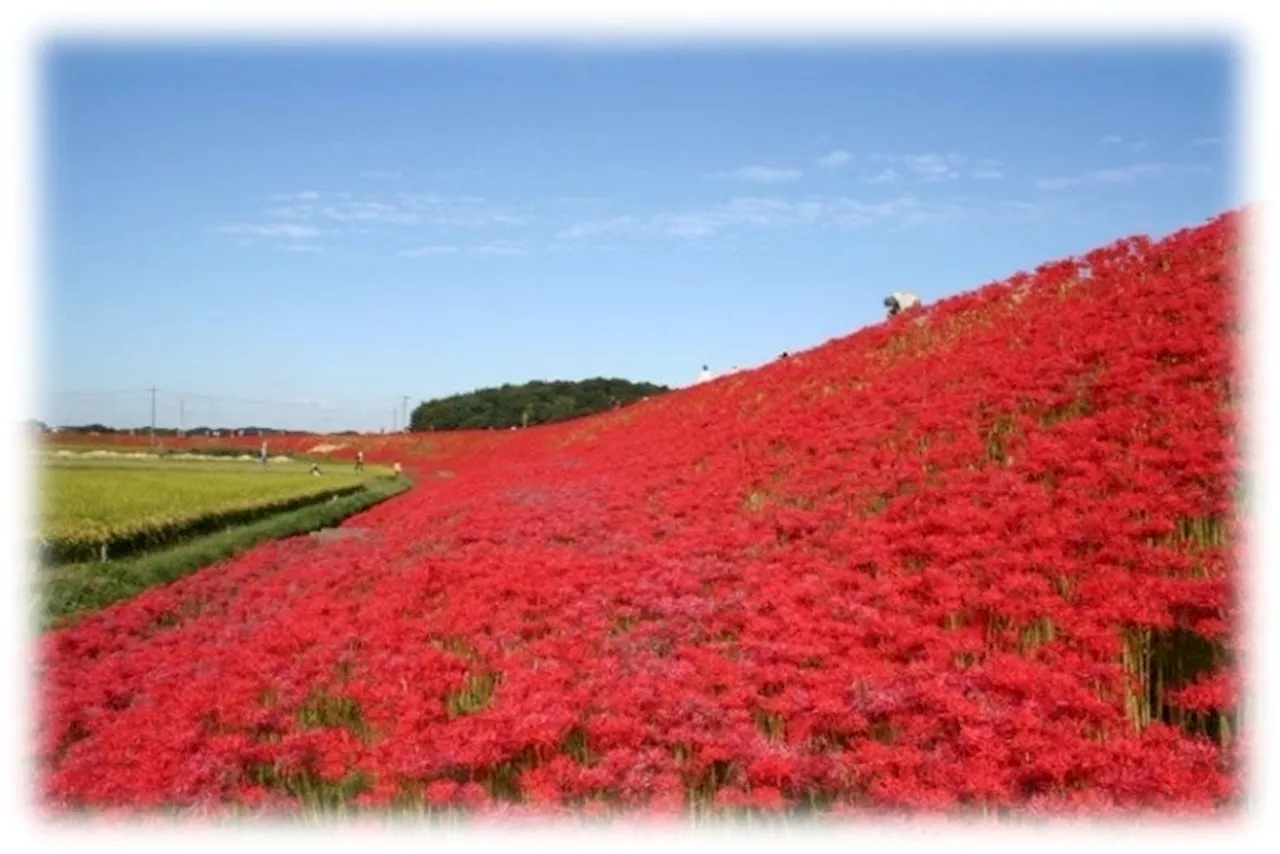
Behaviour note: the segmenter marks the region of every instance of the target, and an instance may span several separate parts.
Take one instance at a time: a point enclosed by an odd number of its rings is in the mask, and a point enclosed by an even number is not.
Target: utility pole
[[[407,402],[409,398],[406,394],[402,398],[401,429],[407,431],[409,425],[408,425]]]
[[[156,398],[156,388],[152,387],[150,390],[151,398],[151,412],[150,435],[151,444],[154,445],[155,441]]]
[[[179,419],[178,432],[179,436],[182,436],[184,431],[184,409],[185,401],[180,398],[179,407]]]

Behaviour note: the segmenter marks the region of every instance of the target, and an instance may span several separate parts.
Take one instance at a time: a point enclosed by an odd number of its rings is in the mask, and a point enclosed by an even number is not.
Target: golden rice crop
[[[101,547],[127,544],[155,545],[205,523],[263,513],[359,488],[363,477],[346,471],[317,478],[310,475],[302,463],[285,471],[243,463],[102,463],[59,461],[46,466],[41,481],[39,534],[52,554],[65,557],[86,557],[97,554]]]

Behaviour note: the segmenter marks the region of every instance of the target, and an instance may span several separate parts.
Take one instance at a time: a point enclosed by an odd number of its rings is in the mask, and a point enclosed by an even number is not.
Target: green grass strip
[[[344,519],[405,491],[413,484],[406,478],[378,478],[356,493],[310,505],[189,541],[171,548],[121,560],[82,563],[38,570],[37,587],[39,630],[45,631],[70,625],[82,616],[137,594],[150,587],[169,583],[226,558],[233,557],[262,542],[291,536],[333,526]]]

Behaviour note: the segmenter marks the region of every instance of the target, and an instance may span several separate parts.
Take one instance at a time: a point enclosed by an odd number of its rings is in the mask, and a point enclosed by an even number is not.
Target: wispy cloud
[[[520,256],[528,254],[528,250],[524,245],[503,241],[499,241],[470,247],[466,250],[472,254],[492,256]]]
[[[1003,166],[1002,162],[994,159],[985,158],[978,161],[975,165],[971,173],[971,177],[978,180],[996,180],[1004,178]]]
[[[967,163],[967,157],[955,154],[942,154],[931,153],[918,155],[906,155],[903,159],[904,166],[923,181],[934,181],[951,180],[961,176],[957,168]]]
[[[513,206],[494,204],[479,196],[445,196],[436,194],[398,193],[378,196],[360,195],[344,192],[324,194],[309,192],[294,194],[277,194],[272,200],[287,203],[268,208],[264,213],[269,217],[299,221],[322,221],[368,225],[401,226],[432,225],[450,227],[516,226],[526,224],[526,218]]]
[[[800,198],[768,197],[740,197],[722,203],[694,209],[643,215],[632,214],[579,222],[555,235],[560,241],[581,242],[594,238],[629,237],[661,237],[688,240],[709,238],[737,230],[856,229],[875,227],[902,229],[959,221],[965,213],[992,204],[981,200],[950,200],[924,199],[914,195],[903,194],[888,199],[870,200],[847,197],[808,196]]]
[[[954,180],[962,176],[962,168],[971,163],[971,158],[955,153],[926,152],[922,153],[888,154],[879,153],[872,155],[872,160],[887,164],[885,168],[867,180],[871,183],[883,183],[905,177],[924,183],[935,183]],[[983,160],[978,163],[994,163],[997,161]],[[993,168],[987,168],[983,171],[991,172]]]
[[[803,173],[795,169],[756,165],[751,165],[733,169],[712,173],[713,177],[744,182],[762,184],[776,184],[794,181],[802,177]]]
[[[600,236],[642,231],[644,220],[636,216],[626,215],[579,222],[567,228],[560,231],[555,235],[558,239],[574,241],[578,241]]]
[[[822,205],[819,201],[755,197],[741,197],[705,207],[646,215],[622,215],[577,223],[555,235],[560,240],[581,240],[596,236],[643,235],[693,239],[710,237],[731,229],[751,226],[775,228],[787,228],[814,221],[821,215]]]
[[[304,239],[318,236],[323,232],[319,229],[305,225],[294,223],[241,223],[223,224],[215,227],[215,232],[232,235],[248,235],[264,237],[282,237],[296,239]]]
[[[1054,191],[1076,186],[1089,185],[1107,185],[1130,184],[1143,180],[1166,180],[1193,175],[1211,174],[1212,170],[1207,166],[1200,164],[1140,163],[1122,167],[1095,170],[1074,176],[1051,176],[1038,178],[1035,182],[1036,189]]]
[[[277,193],[270,196],[270,200],[280,202],[307,201],[312,201],[320,198],[320,193],[316,191],[303,191],[292,193]]]
[[[1109,134],[1102,137],[1098,140],[1098,145],[1102,147],[1124,147],[1135,153],[1146,149],[1150,144],[1149,140],[1141,139],[1136,140],[1127,138],[1116,134]]]
[[[551,198],[551,204],[564,207],[580,207],[596,205],[604,200],[593,196],[571,195],[564,195]]]
[[[1220,136],[1211,136],[1207,137],[1202,137],[1192,140],[1191,144],[1196,147],[1215,146],[1223,144],[1225,142],[1225,138]]]
[[[369,180],[390,180],[399,179],[403,177],[402,173],[398,171],[367,170],[360,173],[360,177]]]
[[[398,254],[404,257],[416,258],[443,255],[452,255],[460,252],[461,248],[455,245],[450,244],[448,245],[431,245],[402,250]]]
[[[321,235],[351,239],[395,233],[416,232],[419,238],[438,241],[419,250],[420,254],[440,254],[450,251],[447,247],[456,244],[455,252],[479,255],[514,255],[525,251],[521,245],[496,239],[510,233],[507,229],[528,224],[524,206],[496,204],[480,196],[398,192],[363,193],[305,190],[273,194],[265,198],[263,207],[253,218],[212,226],[214,232],[232,237],[237,245],[250,246],[259,241],[275,238],[273,245],[282,250],[299,253],[324,253],[325,249],[311,241]],[[492,232],[492,240],[472,244],[460,242],[456,231]]]
[[[1162,163],[1141,163],[1124,167],[1095,170],[1087,175],[1088,179],[1098,183],[1131,183],[1144,179],[1161,179],[1193,174],[1204,174],[1211,170],[1203,166]]]
[[[854,159],[854,155],[846,150],[840,149],[835,149],[817,158],[816,163],[822,167],[831,168],[837,168],[846,164]]]
[[[1083,179],[1079,177],[1055,176],[1037,178],[1034,186],[1038,189],[1048,191],[1054,191],[1063,189],[1083,183]]]
[[[404,257],[413,258],[453,255],[478,256],[520,256],[528,254],[528,248],[522,244],[503,241],[466,246],[453,244],[429,245],[402,250],[398,254]]]

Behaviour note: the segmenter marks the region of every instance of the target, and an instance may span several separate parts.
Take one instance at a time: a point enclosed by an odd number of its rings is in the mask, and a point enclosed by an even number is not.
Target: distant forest
[[[669,391],[669,387],[647,383],[635,383],[621,379],[594,378],[581,381],[534,381],[518,386],[509,384],[423,402],[412,411],[409,428],[414,431],[503,428],[527,426],[564,421],[623,406]]]

